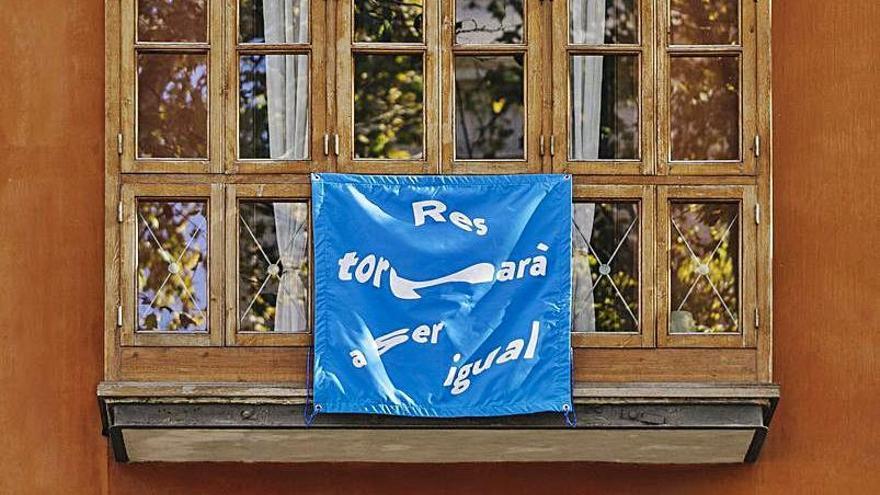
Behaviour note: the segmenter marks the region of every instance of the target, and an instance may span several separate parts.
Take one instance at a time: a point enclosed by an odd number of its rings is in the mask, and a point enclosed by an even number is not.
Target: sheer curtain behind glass
[[[600,125],[602,86],[602,56],[571,56],[571,74],[572,94],[571,109],[573,122],[570,136],[572,158],[579,160],[596,160],[599,155]],[[570,0],[570,28],[573,42],[583,44],[603,44],[605,28],[605,0]],[[587,297],[579,297],[574,308],[573,330],[584,332],[596,332],[596,326],[592,277],[589,263],[582,263],[573,273],[573,289],[575,294],[586,293]],[[595,204],[584,204],[574,209],[573,218],[580,235],[575,235],[575,249],[587,250],[592,235],[595,210]]]
[[[308,261],[308,244],[306,224],[308,218],[307,209],[296,203],[274,203],[274,212],[277,242],[281,264],[281,272],[276,303],[275,332],[291,332],[302,331],[308,328],[308,320],[306,312],[308,305],[307,291],[303,279],[299,276],[301,269]]]
[[[309,58],[305,56],[266,56],[267,74],[267,96],[270,158],[274,159],[289,160],[303,160],[308,158],[309,128]],[[266,44],[297,43],[308,43],[309,9],[309,0],[263,0],[263,12]]]
[[[269,118],[269,139],[270,155],[273,159],[300,160],[308,158],[309,111],[309,75],[308,56],[268,56],[267,61],[267,99]],[[307,251],[306,246],[305,215],[297,215],[296,205],[291,203],[276,203],[274,207],[276,231],[283,270],[280,279],[276,308],[275,330],[281,332],[297,331],[308,327],[305,307],[298,304],[305,292],[304,284],[294,270],[304,262]],[[307,43],[309,20],[308,0],[263,0],[266,44]]]

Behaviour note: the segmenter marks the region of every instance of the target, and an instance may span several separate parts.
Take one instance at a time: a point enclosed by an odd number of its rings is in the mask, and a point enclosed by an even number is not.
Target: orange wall
[[[583,464],[420,466],[321,465],[120,465],[109,461],[99,426],[94,390],[101,376],[102,236],[103,3],[99,0],[45,0],[26,2],[3,1],[0,11],[0,304],[0,494],[93,494],[292,493],[429,493],[499,492],[512,493],[769,493],[880,493],[880,310],[880,214],[875,196],[880,190],[880,28],[880,1],[776,0],[774,36],[775,162],[775,378],[783,387],[783,399],[761,459],[757,465],[698,468],[638,467]]]

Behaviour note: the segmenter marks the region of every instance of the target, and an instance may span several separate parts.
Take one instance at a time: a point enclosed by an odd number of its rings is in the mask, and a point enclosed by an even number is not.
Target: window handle
[[[329,134],[325,133],[323,136],[323,151],[325,156],[328,156],[330,152],[329,151]]]
[[[550,143],[549,147],[550,153],[550,157],[555,156],[555,135],[551,135],[550,138]]]
[[[539,145],[539,155],[544,157],[545,153],[545,138],[543,134],[540,136]]]
[[[337,157],[339,156],[340,151],[339,138],[338,134],[334,134],[334,152]]]

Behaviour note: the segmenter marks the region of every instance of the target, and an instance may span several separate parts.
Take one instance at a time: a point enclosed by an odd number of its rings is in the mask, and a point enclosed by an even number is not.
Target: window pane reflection
[[[638,43],[639,36],[638,5],[636,0],[569,0],[570,42],[574,44],[633,44]]]
[[[738,332],[739,306],[740,230],[739,203],[684,203],[674,202],[670,204],[671,224],[671,242],[669,255],[670,269],[670,310],[669,323],[670,333],[705,333]]]
[[[639,222],[638,207],[636,203],[620,202],[616,203],[575,203],[573,211],[573,257],[572,264],[573,286],[572,329],[576,332],[639,332],[639,289],[640,281],[639,258]]]
[[[306,160],[309,155],[309,125],[310,119],[309,104],[309,57],[305,55],[268,55],[256,54],[239,57],[239,157],[245,159]]]
[[[739,57],[672,57],[670,67],[671,100],[670,107],[671,160],[740,160],[740,134]]]
[[[489,44],[493,43],[520,44],[524,42],[523,30],[524,0],[456,0],[455,9],[455,42],[459,44]]]
[[[455,56],[455,147],[457,159],[524,159],[524,68],[522,55],[506,56]]]
[[[309,274],[308,257],[308,208],[307,203],[242,201],[240,205],[238,245],[239,249],[238,286],[239,332],[302,332],[308,329]]]
[[[671,35],[671,43],[678,45],[729,45],[738,43],[739,35],[739,0],[671,0],[670,7]]]
[[[239,43],[307,43],[309,39],[309,0],[239,0]]]
[[[158,42],[207,42],[207,17],[205,0],[138,0],[137,25],[137,37],[139,41]]]
[[[358,0],[353,2],[354,18],[354,32],[353,41],[358,42],[418,42],[423,40],[423,0]]]
[[[207,204],[203,201],[166,202],[162,201],[138,201],[137,208],[138,241],[137,248],[137,331],[182,332],[206,332],[208,327],[208,247]]]
[[[571,56],[570,91],[571,112],[570,117],[570,156],[571,160],[622,159],[636,159],[639,155],[639,61],[637,56],[579,56]]]
[[[423,55],[376,55],[356,54],[354,58],[354,153],[356,158],[387,159],[421,159],[423,155],[423,104]]]
[[[138,156],[158,158],[203,158],[207,156],[208,102],[208,72],[207,59],[204,54],[188,54],[142,53],[137,56],[138,88],[137,114],[138,122]]]

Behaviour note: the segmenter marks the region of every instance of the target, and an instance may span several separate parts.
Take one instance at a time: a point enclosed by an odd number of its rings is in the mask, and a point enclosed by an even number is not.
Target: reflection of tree
[[[505,56],[455,56],[456,157],[460,159],[498,159],[523,157],[524,112],[523,55]]]
[[[670,298],[672,317],[685,327],[678,331],[699,332],[736,332],[738,315],[739,231],[737,214],[738,206],[733,203],[673,203],[670,219],[674,222],[669,256],[671,269]],[[678,234],[676,227],[681,230],[684,237]]]
[[[207,221],[205,215],[205,202],[138,202],[138,220],[139,229],[137,263],[138,311],[138,331],[180,331],[184,332],[205,331],[207,327]]]
[[[138,57],[138,156],[162,158],[186,158],[207,157],[207,118],[208,78],[206,56],[197,54],[140,53]]]
[[[639,315],[639,256],[638,225],[636,205],[629,203],[596,203],[590,246],[591,250],[583,246],[573,250],[572,270],[574,278],[585,279],[588,269],[590,274],[590,285],[578,285],[573,298],[574,304],[573,311],[578,312],[590,309],[581,307],[592,289],[597,332],[639,332],[638,323],[632,318]],[[600,272],[600,263],[596,256],[609,265],[613,286]],[[575,226],[576,231],[587,226]],[[583,331],[575,327],[574,331]],[[614,286],[620,291],[619,296]],[[636,226],[630,228],[634,221]]]
[[[736,44],[738,40],[739,8],[739,0],[671,0],[670,7],[670,18],[672,26],[672,44]]]
[[[670,118],[672,149],[672,158],[676,160],[734,160],[739,158],[739,60],[735,57],[672,57],[671,62],[671,91]]]
[[[455,34],[457,43],[497,43],[518,44],[523,42],[523,0],[456,0],[456,13]]]
[[[142,41],[188,41],[193,42],[206,40],[206,21],[205,0],[138,0],[138,16],[137,20],[138,34],[138,39]]]
[[[246,55],[239,58],[239,149],[240,157],[245,159],[254,158],[270,158],[268,110],[266,76],[266,55]]]
[[[422,0],[357,0],[353,2],[354,8],[354,42],[417,42],[422,40],[423,6]]]
[[[362,158],[419,159],[423,154],[423,60],[421,55],[365,55],[359,54],[354,56],[354,114],[355,118],[354,139],[355,157]]]
[[[263,254],[275,263],[277,259],[280,266],[279,274],[285,272],[294,272],[300,279],[304,287],[309,287],[308,257],[303,257],[300,266],[286,267],[281,264],[275,221],[273,203],[265,202],[244,202],[240,204],[239,249],[239,315],[241,331],[271,332],[275,330],[275,319],[278,293],[280,284],[278,276],[269,276],[269,266]],[[308,292],[304,292],[296,303],[307,309]],[[306,213],[306,204],[301,204],[302,209],[298,213],[305,217]],[[283,242],[293,242],[289,239]]]

